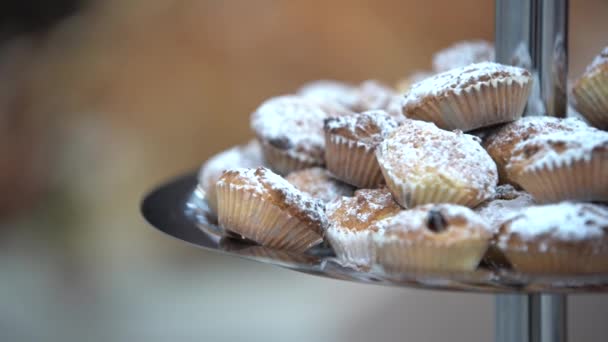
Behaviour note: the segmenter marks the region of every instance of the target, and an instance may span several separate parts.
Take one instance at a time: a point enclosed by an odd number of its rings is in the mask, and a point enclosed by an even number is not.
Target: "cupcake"
[[[384,182],[383,176],[375,156],[375,148],[382,142],[384,138],[398,126],[397,122],[384,111],[377,110],[366,112],[352,116],[326,119],[324,124],[326,151],[325,158],[328,170],[339,179],[360,188],[372,188],[377,187]]]
[[[529,207],[503,225],[500,234],[497,239],[497,245],[507,257],[515,270],[526,273],[541,274],[579,274],[602,273],[608,272],[608,209],[604,206],[589,204],[566,202],[557,204]]]
[[[396,85],[396,90],[401,93],[407,93],[412,85],[420,82],[434,75],[434,73],[427,71],[416,71],[404,78],[399,80]]]
[[[493,196],[498,178],[495,164],[487,153],[481,146],[478,138],[458,131],[451,132],[442,130],[431,123],[414,120],[408,120],[393,132],[377,147],[376,156],[387,185],[395,198],[402,206],[409,208],[428,203],[453,203],[473,207]]]
[[[262,146],[264,157],[270,168],[281,175],[285,175],[293,171],[307,168],[324,165],[324,155],[325,143],[323,131],[323,120],[329,116],[317,103],[299,96],[279,96],[266,101],[251,115],[251,126]]]
[[[377,262],[388,273],[401,273],[415,271],[472,271],[477,268],[489,245],[492,234],[489,227],[481,217],[468,208],[456,205],[446,204],[422,206],[411,210],[403,211],[398,214],[377,222],[374,226],[384,233],[375,235],[373,239],[377,255]]]
[[[532,79],[530,73],[525,69],[487,62],[483,62],[455,69],[433,76],[413,85],[403,101],[403,113],[409,118],[433,122],[440,128],[451,130],[456,129],[468,131],[480,128],[513,121],[521,117],[531,89]]]
[[[505,168],[512,155],[516,145],[529,139],[542,134],[553,132],[571,132],[587,128],[588,126],[581,120],[574,118],[563,119],[545,116],[531,116],[522,118],[516,121],[503,126],[488,136],[484,139],[484,146],[496,164],[498,170],[500,182],[515,184],[513,180],[508,178]]]
[[[608,201],[608,132],[589,127],[585,129],[572,132],[555,132],[542,134],[517,144],[506,168],[508,178],[513,180],[532,195],[539,203],[555,202],[565,200],[588,201]]]
[[[362,189],[356,191],[354,197],[345,197],[327,206],[328,227],[326,234],[327,239],[340,260],[347,264],[362,266],[369,266],[374,259],[375,252],[372,242],[372,236],[378,233],[378,228],[371,226],[374,222],[398,213],[402,208],[394,201],[389,191],[385,189]]]
[[[331,177],[329,172],[325,169],[317,167],[291,172],[286,178],[287,181],[293,185],[299,190],[309,195],[314,198],[326,203],[332,202],[339,199],[343,196],[352,196],[354,190],[351,186]]]
[[[218,223],[227,231],[233,232],[262,245],[272,248],[302,252],[322,242],[323,231],[326,224],[324,206],[321,202],[298,190],[283,178],[275,174],[268,169],[261,167],[256,169],[237,169],[226,171],[220,178],[216,185],[218,205]]]
[[[501,225],[510,218],[518,214],[523,209],[535,204],[533,197],[528,192],[517,190],[512,186],[507,184],[508,185],[501,185],[497,187],[495,195],[490,199],[475,208],[475,210],[489,225],[493,232],[497,232]]]
[[[317,80],[303,85],[296,93],[301,96],[331,108],[341,109],[344,111],[351,111],[359,102],[359,95],[356,87],[350,84],[338,81],[330,80]]]
[[[434,54],[432,64],[435,72],[443,72],[457,68],[464,67],[474,63],[489,62],[493,62],[495,59],[495,49],[492,43],[480,40],[476,40],[472,41],[464,41],[456,43]]]
[[[583,75],[574,83],[572,90],[573,103],[576,109],[588,120],[591,125],[601,129],[608,130],[608,47],[606,47],[593,61],[587,68]]]
[[[206,199],[211,210],[217,214],[217,208],[216,191],[215,186],[220,177],[225,170],[237,168],[252,168],[264,165],[263,157],[261,148],[259,144],[256,140],[252,140],[248,144],[235,147],[226,150],[215,155],[205,162],[201,168],[198,175],[198,188],[204,191]]]

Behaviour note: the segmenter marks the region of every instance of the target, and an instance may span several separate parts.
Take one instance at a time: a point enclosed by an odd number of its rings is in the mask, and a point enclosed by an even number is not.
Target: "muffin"
[[[384,232],[374,236],[373,240],[377,255],[377,262],[388,273],[399,273],[415,271],[474,271],[477,267],[489,245],[492,234],[489,227],[481,217],[468,208],[456,205],[446,204],[420,206],[412,210],[402,211],[398,214],[377,222],[374,226]]]
[[[376,156],[387,185],[398,203],[407,208],[428,203],[451,203],[474,207],[494,195],[498,177],[495,164],[487,153],[481,146],[479,138],[457,131],[452,132],[441,130],[431,123],[414,120],[408,120],[393,132],[377,147]]]
[[[359,95],[356,87],[350,84],[338,81],[330,80],[319,80],[307,83],[297,90],[297,94],[308,99],[314,100],[315,102],[343,109],[349,111],[357,105],[359,101]]]
[[[286,178],[287,181],[293,185],[299,190],[325,203],[332,202],[339,199],[343,196],[352,196],[354,191],[353,187],[338,180],[330,176],[330,173],[325,169],[317,167],[291,172]]]
[[[577,274],[604,273],[608,272],[608,209],[604,206],[589,204],[566,202],[557,204],[529,207],[503,225],[497,240],[497,245],[507,257],[515,270],[526,273],[541,274]]]
[[[450,70],[433,76],[413,85],[403,101],[403,113],[409,118],[433,122],[440,128],[451,130],[456,129],[468,131],[480,128],[513,121],[521,117],[531,90],[532,80],[531,74],[526,69],[487,62]]]
[[[298,190],[283,178],[264,167],[254,169],[236,169],[226,171],[220,178],[216,185],[218,205],[218,223],[227,231],[233,232],[262,245],[272,248],[302,252],[317,244],[321,243],[326,221],[323,203]]]
[[[372,236],[378,233],[378,227],[371,227],[374,222],[398,213],[402,208],[394,201],[389,191],[385,189],[362,189],[356,191],[354,197],[345,197],[327,206],[328,227],[326,234],[327,239],[340,260],[347,264],[363,266],[369,266],[374,259],[375,254],[372,242]]]
[[[493,44],[489,42],[480,40],[475,40],[473,41],[466,41],[458,42],[434,54],[432,64],[435,72],[443,72],[457,68],[464,67],[474,63],[487,62],[493,62],[495,59],[495,50]]]
[[[256,140],[252,140],[248,144],[234,147],[221,152],[215,155],[205,162],[201,168],[198,175],[198,187],[205,192],[205,197],[211,210],[217,214],[216,183],[225,170],[237,168],[252,168],[264,165],[264,162],[261,148],[259,144]]]
[[[588,126],[581,120],[574,118],[563,119],[546,116],[528,116],[503,126],[487,136],[484,140],[484,146],[487,151],[495,162],[498,170],[500,182],[515,184],[513,180],[508,178],[505,168],[511,157],[514,149],[516,145],[538,135],[557,131],[564,132],[572,132],[577,130],[586,129]]]
[[[556,202],[564,200],[589,201],[608,201],[608,132],[589,127],[586,129],[569,132],[555,132],[539,135],[517,144],[506,168],[508,178],[513,180],[532,195],[540,203]]]
[[[399,126],[397,122],[384,111],[379,110],[366,112],[352,116],[326,119],[324,124],[326,151],[325,158],[327,169],[340,180],[360,188],[375,188],[384,182],[383,176],[375,156],[375,149],[389,133]]]
[[[606,47],[592,62],[580,78],[576,80],[572,88],[572,93],[573,103],[576,109],[588,120],[591,125],[604,130],[608,130],[608,47]]]
[[[495,195],[490,199],[475,208],[475,210],[488,224],[493,232],[498,232],[500,226],[510,218],[518,213],[523,209],[535,204],[533,197],[528,192],[517,190],[510,184],[497,186]]]
[[[275,172],[284,175],[294,171],[324,164],[324,157],[325,143],[323,131],[323,120],[328,117],[327,113],[319,104],[300,96],[287,95],[273,98],[264,102],[251,116],[251,126],[262,146],[264,157],[270,168]]]

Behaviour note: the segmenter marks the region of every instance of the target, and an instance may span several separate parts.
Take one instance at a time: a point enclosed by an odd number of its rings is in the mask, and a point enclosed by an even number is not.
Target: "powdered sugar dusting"
[[[515,218],[505,224],[507,234],[502,235],[499,239],[499,246],[504,247],[509,238],[509,234],[517,234],[524,240],[531,240],[546,235],[559,240],[566,241],[577,241],[596,238],[603,236],[608,231],[608,208],[599,205],[567,202],[563,202],[556,204],[529,207],[525,209]]]
[[[385,216],[394,214],[401,210],[397,203],[393,199],[391,193],[386,189],[362,189],[356,191],[354,197],[344,197],[327,205],[327,214],[331,225],[335,225],[349,229],[368,229],[372,222]]]
[[[299,190],[282,177],[274,173],[270,170],[264,167],[260,167],[256,169],[238,168],[240,169],[229,170],[230,174],[238,176],[238,183],[233,183],[232,185],[259,195],[267,193],[270,191],[275,191],[280,194],[281,200],[289,207],[297,208],[302,213],[309,219],[314,222],[320,222],[322,226],[325,226],[326,220],[324,209],[324,204],[320,201]],[[227,182],[226,178],[222,177],[217,184],[219,187]]]
[[[608,155],[608,132],[603,131],[590,127],[586,127],[586,129],[569,132],[558,131],[542,134],[531,138],[516,145],[512,158],[507,166],[507,169],[519,166],[524,165],[524,170],[532,170],[542,168],[551,168],[555,166],[561,166],[577,160],[590,160],[594,151],[603,150]]]
[[[489,62],[482,62],[444,72],[433,76],[413,85],[410,90],[406,95],[403,104],[404,107],[417,104],[425,98],[431,96],[440,96],[448,91],[457,93],[470,91],[472,89],[477,89],[483,84],[490,84],[495,85],[499,82],[514,82],[522,85],[531,81],[530,73],[526,69]]]
[[[354,190],[351,186],[341,182],[331,177],[328,171],[322,168],[316,167],[293,172],[288,175],[285,179],[297,188],[315,198],[327,203],[334,201],[344,196],[351,196]]]
[[[458,42],[434,54],[433,59],[433,67],[436,72],[441,72],[468,65],[474,63],[495,61],[495,53],[493,44],[489,42],[481,40],[475,40],[473,41],[466,41]]]
[[[494,198],[483,203],[474,210],[484,219],[488,222],[493,231],[497,231],[504,222],[518,214],[523,209],[534,204],[533,197],[528,193],[523,191],[519,191],[507,184],[498,186]]]
[[[259,144],[257,141],[253,140],[246,145],[238,146],[228,149],[215,155],[203,164],[199,173],[199,183],[202,185],[203,189],[208,189],[212,184],[214,185],[225,170],[237,168],[251,168],[261,166],[264,164],[262,152]]]
[[[382,110],[373,110],[350,116],[326,119],[324,129],[332,133],[340,134],[352,139],[358,138],[359,141],[375,144],[381,141],[391,132],[398,127],[397,121],[389,114]]]
[[[296,93],[302,96],[323,103],[333,103],[344,106],[349,109],[354,107],[358,103],[359,99],[356,87],[346,83],[330,80],[318,80],[306,84],[299,89]]]
[[[608,46],[602,50],[600,54],[595,57],[591,64],[587,66],[586,71],[586,73],[590,73],[594,72],[596,68],[597,68],[601,65],[608,63]]]
[[[432,123],[414,120],[407,120],[404,124],[395,130],[378,148],[377,157],[384,170],[396,175],[405,182],[415,184],[441,181],[452,185],[475,189],[487,196],[493,195],[497,180],[497,171],[496,166],[491,158],[479,143],[479,138],[457,131],[451,132],[439,129]]]
[[[252,128],[261,139],[268,142],[272,145],[293,154],[301,152],[317,152],[324,149],[325,144],[323,130],[323,121],[327,116],[326,112],[321,107],[315,103],[301,96],[284,96],[276,97],[266,101],[252,114],[251,123]]]

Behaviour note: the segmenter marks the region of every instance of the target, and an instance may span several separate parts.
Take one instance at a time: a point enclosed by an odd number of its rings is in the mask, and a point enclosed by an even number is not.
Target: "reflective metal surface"
[[[214,224],[214,219],[208,210],[202,193],[196,190],[196,174],[192,173],[178,178],[160,187],[146,196],[142,204],[141,210],[147,221],[159,230],[173,237],[209,250],[232,255],[324,277],[367,283],[430,289],[494,293],[523,293],[556,292],[563,293],[608,292],[608,275],[560,277],[556,276],[536,276],[521,274],[507,270],[494,270],[487,268],[481,268],[474,272],[440,273],[415,272],[400,274],[388,274],[376,269],[354,269],[340,264],[329,249],[315,248],[303,254],[297,254],[265,248],[237,238],[223,236],[220,228]]]
[[[525,113],[533,115],[547,115],[561,117],[566,117],[567,103],[568,42],[568,0],[496,0],[495,40],[496,50],[496,60],[501,63],[521,66],[531,70],[534,77],[533,90]]]

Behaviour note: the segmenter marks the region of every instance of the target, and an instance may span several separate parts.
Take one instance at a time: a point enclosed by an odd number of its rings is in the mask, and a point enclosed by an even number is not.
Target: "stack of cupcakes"
[[[251,117],[251,126],[258,140],[247,147],[229,150],[216,156],[203,166],[200,179],[222,227],[228,232],[274,249],[301,252],[327,241],[344,264],[356,267],[376,266],[388,273],[416,271],[474,271],[483,259],[489,264],[531,273],[608,273],[608,208],[600,203],[608,201],[608,133],[576,119],[559,119],[540,116],[521,118],[533,84],[530,72],[522,68],[494,63],[491,43],[470,42],[454,46],[436,55],[434,73],[411,85],[403,95],[375,81],[352,85],[335,81],[316,81],[303,86],[294,94],[272,98],[261,104]],[[579,110],[597,127],[602,127],[602,98],[608,66],[605,50],[573,89]]]

